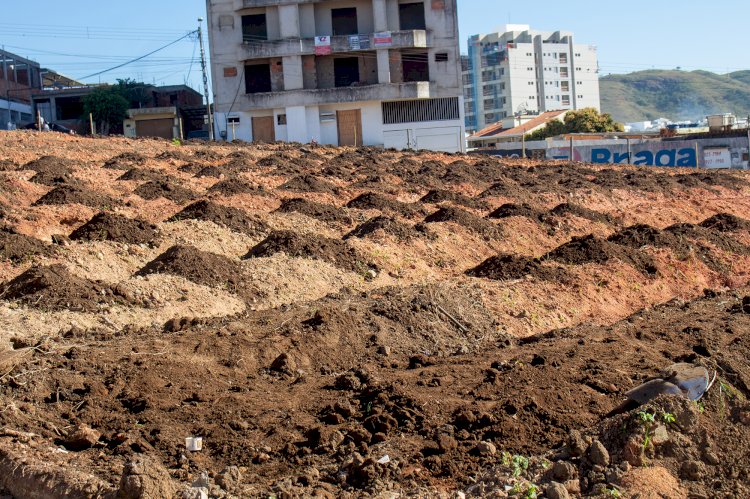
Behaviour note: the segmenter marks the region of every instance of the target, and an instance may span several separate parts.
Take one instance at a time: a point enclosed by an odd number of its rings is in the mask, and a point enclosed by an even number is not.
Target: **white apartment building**
[[[370,145],[399,148],[428,149],[452,152],[465,150],[463,108],[456,0],[207,0],[209,35],[217,137],[250,141],[283,141],[340,145]]]
[[[580,109],[590,107],[600,109],[597,50],[595,46],[575,44],[572,32],[544,32],[532,30],[528,25],[505,25],[499,32],[483,35],[475,35],[469,38],[468,48],[469,54],[463,61],[463,74],[466,126],[472,133],[503,119],[518,114],[541,113],[558,110]]]

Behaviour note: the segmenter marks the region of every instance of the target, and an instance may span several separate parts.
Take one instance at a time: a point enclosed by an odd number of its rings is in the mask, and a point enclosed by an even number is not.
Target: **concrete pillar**
[[[284,90],[297,90],[305,88],[304,87],[302,56],[296,55],[298,56],[286,56],[282,58],[283,65]]]
[[[291,5],[281,5],[278,7],[280,28],[280,34],[282,39],[291,38],[300,38],[300,31],[299,8],[297,4]]]
[[[391,72],[389,54],[390,53],[388,49],[381,49],[377,51],[378,82],[378,83],[382,84],[387,83],[391,83]]]
[[[386,0],[373,0],[373,7],[374,29],[376,32],[387,31],[389,30],[388,25],[387,15]]]
[[[288,142],[295,142],[306,143],[310,141],[307,126],[306,110],[305,106],[286,107]]]
[[[50,108],[51,120],[52,122],[56,122],[58,120],[56,102],[56,98],[51,96],[50,101]]]

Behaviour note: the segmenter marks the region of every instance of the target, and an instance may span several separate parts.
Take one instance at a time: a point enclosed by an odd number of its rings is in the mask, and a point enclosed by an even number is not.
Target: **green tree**
[[[621,123],[615,122],[611,115],[607,113],[600,113],[594,108],[585,108],[583,109],[570,111],[566,114],[563,122],[556,120],[549,122],[546,126],[531,133],[526,136],[526,140],[543,140],[547,138],[568,133],[595,133],[618,132],[624,131],[624,127]]]
[[[114,86],[100,86],[84,97],[83,101],[84,111],[87,115],[92,114],[94,120],[97,125],[99,134],[108,135],[111,128],[120,126],[127,115],[127,111],[130,107],[128,100],[122,96]]]
[[[555,120],[548,122],[546,126],[536,130],[526,136],[526,140],[532,141],[537,140],[543,140],[547,138],[563,134],[567,132],[567,128],[564,122],[555,119]]]
[[[149,90],[153,86],[128,78],[124,79],[117,79],[117,84],[113,87],[115,91],[123,97],[129,102],[130,108],[139,108],[152,106],[152,99]]]

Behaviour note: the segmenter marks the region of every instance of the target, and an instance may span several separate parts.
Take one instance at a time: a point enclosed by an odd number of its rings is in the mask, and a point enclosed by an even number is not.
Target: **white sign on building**
[[[723,168],[732,168],[732,160],[730,148],[706,148],[704,151],[704,166],[707,168],[714,168],[718,169]]]

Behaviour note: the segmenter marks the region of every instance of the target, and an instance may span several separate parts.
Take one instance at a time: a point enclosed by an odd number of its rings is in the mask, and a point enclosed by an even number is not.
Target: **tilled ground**
[[[483,157],[280,145],[177,145],[157,140],[93,139],[20,132],[0,135],[0,400],[0,490],[17,497],[109,496],[162,498],[196,485],[219,497],[457,496],[548,496],[646,493],[656,497],[742,497],[750,494],[746,464],[750,458],[750,296],[750,177],[742,173],[601,167],[555,163],[505,162]],[[667,398],[623,414],[611,415],[628,390],[675,362],[699,363],[718,373],[720,380],[700,405]],[[185,437],[203,437],[202,451],[186,451]]]

